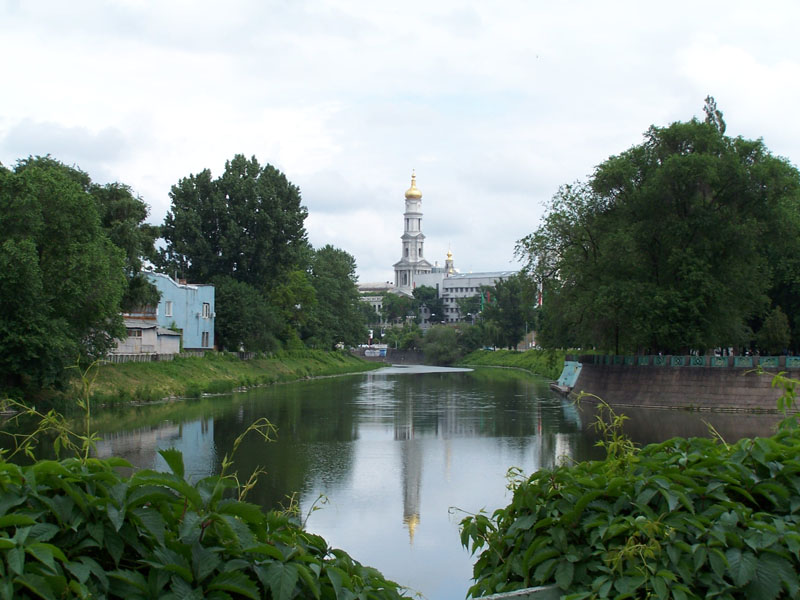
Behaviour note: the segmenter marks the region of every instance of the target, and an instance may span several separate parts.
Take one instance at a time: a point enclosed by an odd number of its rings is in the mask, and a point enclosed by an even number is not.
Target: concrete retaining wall
[[[740,368],[723,368],[699,366],[654,366],[595,364],[583,360],[580,374],[570,394],[574,398],[582,391],[596,395],[610,404],[637,406],[688,407],[699,409],[761,410],[776,410],[776,404],[782,390],[771,387],[772,376],[760,375],[748,369]]]
[[[367,361],[374,362],[380,362],[388,364],[425,364],[424,360],[424,356],[421,351],[409,350],[398,350],[390,348],[386,350],[386,356],[381,356],[375,357],[365,356],[364,348],[357,348],[352,351],[352,353]]]

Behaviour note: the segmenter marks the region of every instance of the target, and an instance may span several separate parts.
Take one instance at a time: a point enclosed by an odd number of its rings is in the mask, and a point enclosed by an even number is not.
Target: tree
[[[101,186],[93,183],[88,189],[97,202],[101,224],[110,240],[125,252],[125,262],[124,269],[128,284],[121,303],[122,312],[130,312],[139,307],[158,305],[159,293],[142,272],[143,260],[155,262],[157,257],[154,241],[160,236],[160,228],[144,222],[148,215],[148,206],[125,185],[116,183]]]
[[[444,306],[442,300],[439,296],[437,289],[429,286],[419,286],[414,289],[412,293],[413,298],[412,305],[412,310],[421,323],[423,316],[421,310],[423,306],[427,308],[427,313],[430,317],[431,322],[440,322],[445,319]]]
[[[164,223],[163,234],[166,244],[160,258],[161,267],[169,271],[176,270],[186,277],[198,282],[209,281],[215,276],[224,275],[249,284],[263,292],[299,263],[307,244],[304,223],[308,211],[302,206],[299,189],[288,181],[284,174],[269,164],[262,167],[254,157],[248,160],[242,155],[238,155],[226,162],[224,173],[215,180],[208,169],[180,180],[170,191],[172,203]]]
[[[779,306],[771,310],[765,319],[757,337],[758,346],[761,351],[774,355],[780,354],[788,348],[790,340],[790,328],[788,318]]]
[[[412,301],[409,297],[397,294],[387,293],[383,295],[382,309],[382,313],[385,320],[394,323],[404,321],[407,316],[412,314]]]
[[[361,303],[357,286],[356,265],[355,259],[348,253],[329,244],[314,252],[311,262],[311,282],[316,293],[317,303],[315,308],[316,326],[313,336],[316,345],[329,350],[336,344],[356,345],[367,337],[366,327],[360,307]]]
[[[209,282],[219,278],[229,278],[252,288],[224,284],[238,298],[248,298],[260,304],[252,310],[270,317],[249,321],[250,335],[242,338],[239,318],[221,306],[214,326],[223,341],[250,349],[269,348],[274,339],[296,343],[311,313],[312,303],[305,292],[313,291],[304,272],[308,265],[309,250],[304,226],[307,210],[301,204],[300,192],[279,170],[268,164],[262,167],[254,157],[248,160],[242,155],[238,155],[226,162],[223,174],[215,180],[208,169],[180,180],[170,191],[172,203],[162,228],[166,246],[160,253],[158,266],[167,273],[177,272],[195,282]]]
[[[705,122],[696,119],[662,128],[651,126],[643,143],[599,164],[589,182],[563,186],[553,198],[541,228],[518,242],[517,253],[527,261],[526,270],[544,287],[542,318],[548,344],[564,346],[572,342],[618,352],[642,350],[673,352],[739,345],[751,338],[751,328],[759,323],[772,296],[783,291],[790,301],[797,301],[791,284],[795,276],[780,257],[795,257],[800,249],[799,205],[800,175],[786,160],[772,156],[761,141],[727,137],[721,112],[711,98],[707,99]]]
[[[68,167],[49,157],[20,160],[13,171],[0,167],[0,341],[0,386],[7,388],[51,385],[63,381],[66,367],[80,359],[84,361],[103,356],[124,331],[120,314],[120,301],[126,287],[123,251],[113,244],[102,227],[96,201],[88,191],[89,179],[85,173]]]
[[[215,326],[215,342],[219,348],[235,352],[240,350],[270,352],[280,349],[280,342],[273,332],[281,330],[281,316],[254,287],[229,277],[219,276],[214,279],[216,319],[222,326]]]
[[[439,325],[434,325],[426,333],[423,339],[422,346],[426,362],[438,365],[450,365],[457,361],[462,355],[461,347],[458,342],[458,333],[454,327]]]
[[[494,324],[499,332],[493,341],[495,345],[505,346],[510,348],[514,347],[523,339],[528,323],[533,321],[533,307],[535,303],[535,289],[531,280],[522,272],[496,282],[494,287],[490,290],[493,301],[487,304],[482,312],[483,322],[490,322]]]

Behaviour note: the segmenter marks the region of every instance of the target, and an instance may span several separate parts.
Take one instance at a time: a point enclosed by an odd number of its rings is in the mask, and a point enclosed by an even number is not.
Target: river
[[[216,397],[95,412],[95,425],[103,437],[97,448],[100,456],[120,455],[138,467],[167,469],[156,451],[173,446],[183,452],[188,477],[195,479],[219,472],[221,461],[245,427],[264,416],[277,428],[274,442],[266,443],[251,433],[244,439],[234,459],[242,481],[259,465],[266,470],[247,499],[270,508],[296,503],[307,518],[307,528],[354,557],[431,600],[463,600],[469,586],[473,558],[459,543],[459,521],[468,513],[493,510],[510,502],[506,474],[511,466],[528,473],[563,460],[582,460],[603,457],[590,426],[593,411],[587,405],[579,409],[549,390],[547,381],[514,371],[493,369],[470,370],[423,367],[391,367],[363,374],[305,381]],[[770,434],[776,416],[627,409],[629,435],[640,444],[680,435],[706,435],[708,420],[728,442],[743,436]]]

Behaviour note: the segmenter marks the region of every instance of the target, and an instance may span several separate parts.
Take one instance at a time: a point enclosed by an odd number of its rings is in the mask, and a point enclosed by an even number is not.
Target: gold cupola
[[[415,173],[412,169],[411,183],[411,187],[405,192],[405,199],[421,199],[422,195],[420,191],[416,186],[416,178]]]

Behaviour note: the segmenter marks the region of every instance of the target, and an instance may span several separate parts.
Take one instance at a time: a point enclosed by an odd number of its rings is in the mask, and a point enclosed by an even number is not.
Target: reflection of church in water
[[[449,480],[452,459],[458,460],[458,456],[452,456],[450,441],[459,438],[475,438],[496,437],[503,426],[497,423],[495,415],[475,416],[470,419],[464,419],[464,408],[455,391],[449,390],[434,402],[436,409],[430,412],[432,398],[423,390],[410,385],[405,391],[403,401],[395,408],[393,438],[399,445],[403,508],[403,524],[408,529],[410,545],[414,543],[414,537],[422,523],[421,505],[426,446],[428,451],[439,444],[426,445],[425,440],[432,438],[445,439],[444,478]],[[528,453],[532,451],[532,461],[536,468],[552,467],[560,460],[574,454],[569,434],[553,432],[549,434],[544,424],[545,418],[541,406],[537,404],[520,432],[501,434],[507,449]]]

